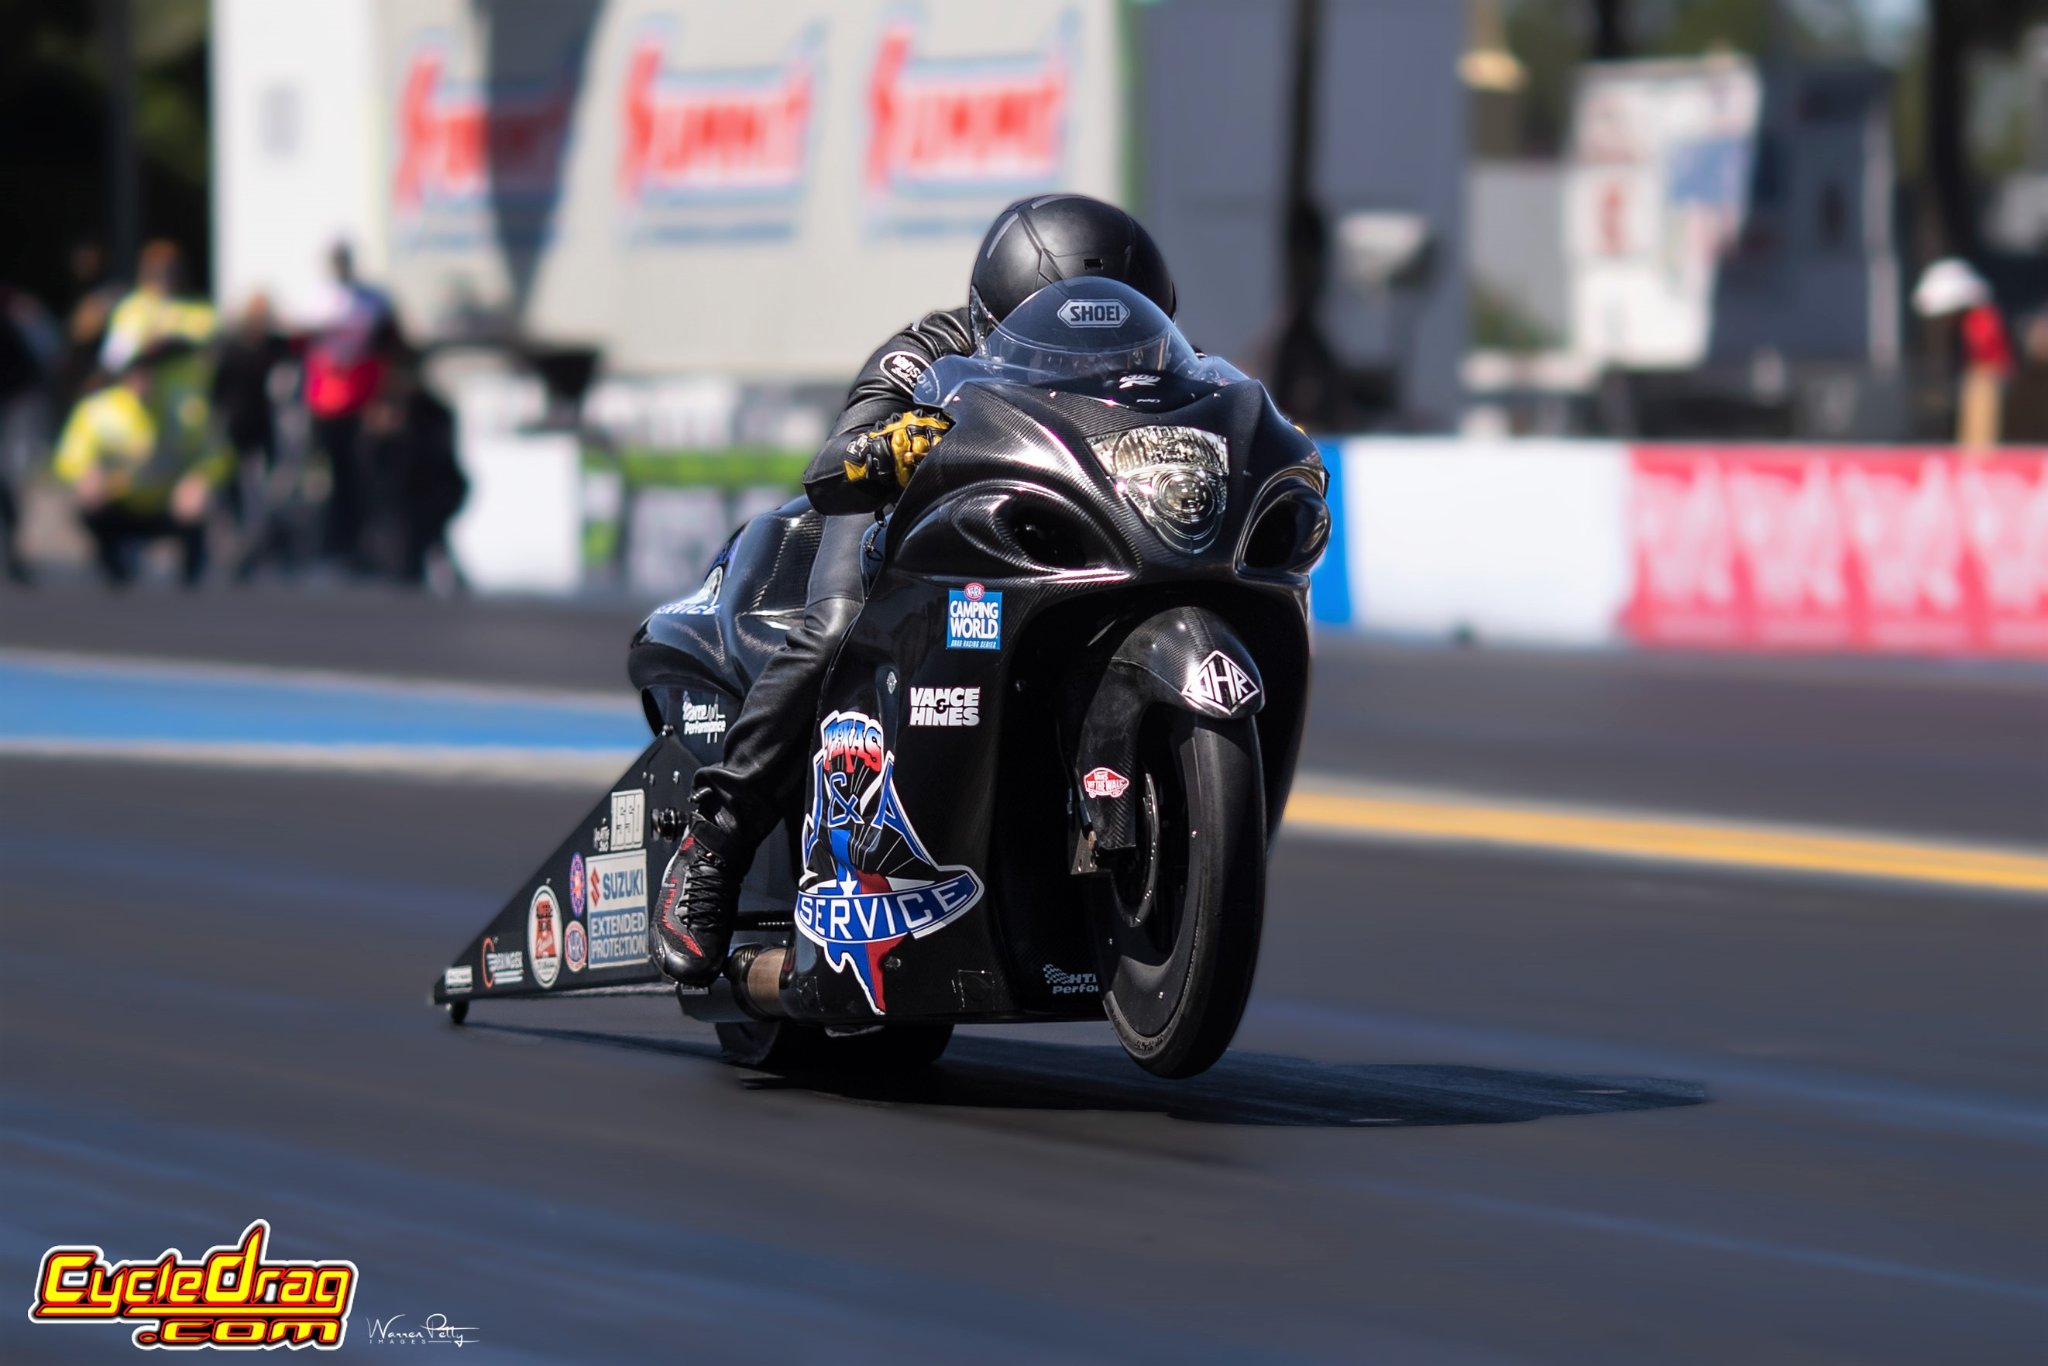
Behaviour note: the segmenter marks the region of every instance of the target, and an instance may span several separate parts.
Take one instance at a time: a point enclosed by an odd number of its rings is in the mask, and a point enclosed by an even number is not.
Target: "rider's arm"
[[[839,420],[806,470],[803,483],[815,509],[828,515],[869,514],[893,500],[899,490],[891,480],[848,480],[846,468],[850,443],[909,408],[916,382],[934,359],[947,354],[966,354],[974,348],[965,308],[931,313],[893,336],[873,353],[856,377]]]

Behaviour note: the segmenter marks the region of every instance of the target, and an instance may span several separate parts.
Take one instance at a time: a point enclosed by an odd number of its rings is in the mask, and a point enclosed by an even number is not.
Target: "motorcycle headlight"
[[[1203,551],[1213,542],[1221,526],[1227,493],[1228,444],[1220,435],[1190,427],[1155,426],[1090,440],[1091,450],[1120,493],[1129,500],[1151,528],[1170,545],[1185,552]]]

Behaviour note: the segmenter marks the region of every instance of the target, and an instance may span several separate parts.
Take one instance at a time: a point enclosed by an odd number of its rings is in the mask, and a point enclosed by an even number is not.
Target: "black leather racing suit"
[[[933,312],[894,335],[873,353],[853,382],[839,420],[806,471],[803,484],[814,508],[825,515],[824,533],[809,577],[806,615],[759,673],[727,733],[722,762],[699,769],[695,781],[693,834],[722,859],[745,867],[755,848],[793,804],[807,758],[823,675],[861,605],[860,545],[867,527],[893,502],[898,491],[892,480],[847,481],[843,463],[861,435],[910,407],[913,387],[931,362],[944,355],[965,355],[975,348],[966,308]]]

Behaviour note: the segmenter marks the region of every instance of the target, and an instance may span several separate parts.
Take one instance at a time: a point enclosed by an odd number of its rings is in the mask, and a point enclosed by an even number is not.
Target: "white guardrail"
[[[1332,481],[1333,542],[1314,584],[1315,614],[1324,623],[1402,635],[1571,645],[1644,644],[1764,651],[1821,650],[2048,658],[2048,450],[2030,447],[1974,456],[1942,448],[1843,448],[1783,445],[1636,445],[1591,441],[1356,438],[1323,443]]]

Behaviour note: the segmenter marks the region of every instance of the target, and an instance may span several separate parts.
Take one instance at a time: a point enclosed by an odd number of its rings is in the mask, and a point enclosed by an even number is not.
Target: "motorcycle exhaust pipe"
[[[782,976],[789,956],[789,948],[777,946],[748,945],[735,950],[728,959],[725,974],[732,987],[734,1001],[747,1014],[757,1019],[769,1021],[785,1018],[779,996]]]

